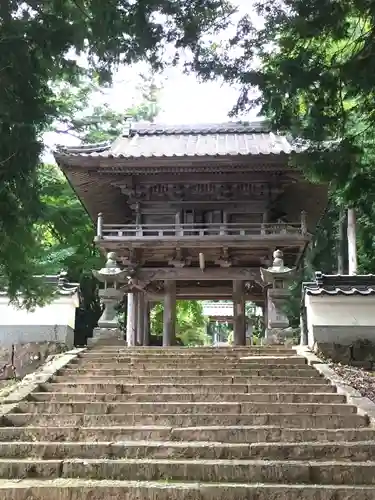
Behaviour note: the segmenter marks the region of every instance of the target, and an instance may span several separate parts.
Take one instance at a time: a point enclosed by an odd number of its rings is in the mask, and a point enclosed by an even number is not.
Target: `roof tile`
[[[157,124],[144,125],[140,124],[132,125],[128,132],[119,137],[113,144],[106,143],[70,148],[58,148],[56,155],[117,158],[125,158],[129,159],[140,158],[223,156],[272,155],[289,154],[298,150],[286,137],[269,132],[263,121],[250,124],[234,123],[192,126],[164,126]]]
[[[371,274],[367,275],[358,275],[354,276],[344,275],[327,275],[317,272],[315,275],[315,282],[309,283],[305,283],[303,287],[306,294],[314,296],[327,295],[333,296],[340,295],[350,296],[357,295],[366,296],[375,295],[375,275]]]

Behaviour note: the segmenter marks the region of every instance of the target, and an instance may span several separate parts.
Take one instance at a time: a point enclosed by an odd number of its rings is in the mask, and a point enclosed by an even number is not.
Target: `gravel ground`
[[[375,372],[371,372],[358,368],[352,367],[345,365],[331,363],[329,366],[341,377],[350,385],[360,392],[362,396],[367,397],[375,403]]]

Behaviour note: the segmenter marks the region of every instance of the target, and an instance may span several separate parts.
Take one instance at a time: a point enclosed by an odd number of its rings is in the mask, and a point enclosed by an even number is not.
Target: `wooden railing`
[[[98,224],[98,228],[97,237],[103,239],[117,239],[160,238],[174,238],[197,237],[222,236],[237,236],[241,237],[251,236],[282,235],[306,235],[306,231],[301,223],[286,224],[280,223],[252,223],[246,224],[229,223],[225,224],[143,224],[139,225],[131,224],[127,225],[119,224]]]

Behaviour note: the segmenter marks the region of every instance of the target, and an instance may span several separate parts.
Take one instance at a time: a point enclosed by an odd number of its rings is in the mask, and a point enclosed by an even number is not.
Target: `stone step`
[[[129,500],[133,499],[142,500],[302,500],[374,500],[374,486],[311,485],[307,484],[294,485],[286,484],[247,484],[232,483],[174,482],[170,481],[154,482],[148,482],[117,480],[94,480],[57,478],[59,479],[44,479],[0,480],[0,492],[1,500],[97,500]]]
[[[147,363],[148,361],[156,363],[160,363],[167,359],[170,362],[174,360],[179,360],[187,362],[195,362],[204,363],[208,361],[216,362],[225,361],[232,361],[241,360],[246,361],[250,359],[254,360],[258,359],[258,362],[268,359],[277,360],[278,356],[273,356],[271,357],[260,354],[257,355],[244,353],[236,353],[204,355],[204,354],[193,355],[189,354],[181,355],[166,354],[154,355],[132,355],[121,353],[105,353],[101,354],[97,352],[84,352],[78,358],[92,362],[110,363],[115,361],[118,362],[128,362]],[[295,353],[289,356],[291,361],[294,360]]]
[[[290,383],[294,384],[315,383],[330,383],[317,373],[309,376],[301,377],[289,377],[281,376],[277,377],[267,376],[262,377],[258,376],[195,376],[188,377],[180,376],[162,376],[158,377],[136,376],[120,376],[104,377],[91,375],[89,376],[75,376],[74,381],[78,384],[88,382],[106,384],[112,383],[125,384],[129,383],[148,384],[230,384],[230,383],[251,385],[259,383]],[[52,382],[71,382],[74,377],[67,375],[58,375],[52,377]]]
[[[224,368],[220,370],[218,369],[201,368],[193,369],[176,368],[172,369],[163,368],[152,370],[140,369],[135,367],[133,368],[89,369],[85,368],[65,368],[59,371],[60,375],[75,377],[79,377],[83,376],[88,377],[94,376],[99,377],[128,376],[135,377],[171,377],[175,376],[184,377],[217,377],[228,376],[235,377],[239,376],[256,377],[315,377],[319,376],[314,368],[311,367],[303,369],[290,368],[276,369],[265,368],[261,369],[242,368],[230,369]]]
[[[62,478],[79,478],[99,480],[105,480],[123,478],[130,478],[136,481],[199,481],[207,482],[270,483],[335,485],[349,484],[354,485],[375,485],[375,462],[371,461],[363,462],[331,461],[263,460],[188,460],[176,459],[172,460],[164,459],[74,459],[60,460],[56,459],[46,460],[33,458],[29,459],[6,459],[0,459],[0,479],[8,479],[41,478],[45,479]]]
[[[220,426],[182,427],[174,428],[167,426],[103,426],[99,427],[55,426],[49,426],[36,427],[32,426],[22,427],[0,427],[0,441],[31,441],[35,443],[39,441],[50,441],[59,442],[72,441],[76,442],[83,441],[95,441],[119,442],[132,440],[173,441],[199,441],[229,443],[254,443],[263,442],[267,443],[290,442],[327,442],[331,443],[375,441],[375,428],[362,427],[349,429],[290,428],[271,426]]]
[[[291,460],[322,460],[326,461],[337,460],[350,460],[354,462],[364,462],[373,460],[375,455],[375,441],[330,443],[312,442],[267,443],[263,442],[253,443],[231,443],[195,441],[186,442],[138,440],[140,441],[104,442],[97,441],[71,442],[0,442],[0,455],[2,459],[23,459],[27,458],[47,460],[61,459],[63,460],[76,459],[145,459],[212,460],[274,460],[278,461]]]
[[[281,392],[300,393],[323,393],[331,394],[336,392],[336,388],[328,383],[325,379],[319,378],[318,383],[290,384],[280,384],[252,383],[251,385],[243,384],[170,384],[163,384],[159,383],[149,384],[125,384],[113,382],[101,382],[97,383],[89,382],[81,382],[79,383],[71,381],[41,384],[38,389],[42,391],[71,393],[80,392],[94,392],[98,394],[116,393],[117,394],[129,394],[134,392],[147,394],[162,393],[169,393],[180,392],[198,394],[206,394],[227,393],[231,392],[240,393],[245,393],[249,392],[256,393],[277,393]]]
[[[156,361],[148,362],[135,360],[119,361],[115,362],[116,368],[127,368],[128,366],[147,369],[158,369],[162,366],[169,370],[177,367],[181,367],[194,369],[202,365],[207,366],[211,369],[223,369],[223,365],[227,369],[240,368],[264,369],[265,368],[275,369],[292,368],[303,368],[308,366],[303,358],[285,358],[285,362],[281,362],[281,359],[273,359],[269,360],[260,358],[257,360],[245,360],[241,359],[235,360],[226,360],[224,365],[222,361],[213,360],[208,363],[200,361],[192,361],[188,359],[169,361]],[[72,368],[84,367],[88,369],[110,369],[112,365],[108,366],[108,363],[94,362],[88,361],[84,359],[74,359],[68,366]]]
[[[357,413],[357,409],[354,405],[344,404],[302,403],[293,403],[227,402],[154,402],[116,402],[112,403],[104,402],[61,402],[48,401],[44,402],[23,402],[18,405],[17,411],[24,413],[60,413],[64,415],[78,413],[111,415],[116,414],[196,414],[231,414],[235,415],[250,414],[262,414],[268,412],[272,414],[318,415],[322,414],[343,415]]]
[[[320,393],[311,394],[305,393],[244,393],[224,392],[207,394],[178,392],[170,393],[131,393],[127,394],[109,393],[88,393],[75,392],[71,393],[55,392],[34,392],[28,397],[29,401],[34,401],[39,402],[48,401],[71,402],[76,401],[101,402],[128,402],[132,401],[147,402],[163,402],[174,401],[207,402],[211,401],[232,402],[283,403],[325,403],[329,404],[346,403],[346,396],[338,394]]]
[[[281,345],[255,346],[225,346],[221,347],[205,346],[188,347],[174,346],[138,346],[130,347],[108,346],[102,345],[104,346],[96,346],[86,351],[86,353],[105,353],[124,352],[132,354],[140,354],[147,355],[151,354],[156,355],[180,355],[203,354],[210,355],[219,354],[224,355],[230,353],[241,353],[243,352],[248,354],[277,355],[296,355],[296,350],[292,347],[288,347]]]
[[[104,415],[100,414],[90,414],[86,413],[62,414],[8,413],[2,420],[3,426],[21,426],[25,425],[42,426],[55,425],[64,426],[100,426],[137,425],[178,426],[191,427],[204,425],[209,426],[282,426],[292,428],[324,428],[328,429],[339,428],[367,427],[369,423],[368,417],[364,415],[354,414],[339,415],[325,414],[314,415],[310,414],[279,413],[275,414],[270,413],[248,414],[184,414],[117,414]]]
[[[86,351],[1,419],[0,438],[0,500],[27,500],[230,500],[375,500],[375,428],[369,427],[369,417],[357,413],[356,407],[346,403],[346,397],[337,393],[336,388],[292,349],[280,346],[225,348],[130,348],[102,344]]]
[[[219,349],[215,351],[206,349],[196,350],[178,348],[174,349],[150,350],[152,351],[142,350],[133,350],[129,348],[116,348],[109,350],[88,349],[80,354],[81,357],[91,358],[100,356],[105,358],[114,357],[127,357],[149,359],[162,359],[191,358],[214,359],[217,357],[221,358],[254,357],[294,357],[298,356],[296,350],[287,348],[279,349],[261,347],[257,348],[246,347],[235,349]]]
[[[305,363],[305,357],[300,355],[296,351],[285,353],[278,353],[238,352],[198,353],[185,353],[181,352],[173,353],[168,352],[160,353],[132,353],[128,351],[110,352],[102,352],[86,350],[79,353],[78,359],[83,359],[93,362],[97,359],[105,359],[132,360],[135,362],[146,362],[157,363],[163,360],[167,360],[168,362],[173,364],[180,360],[187,363],[197,361],[205,361],[209,359],[216,363],[224,359],[230,362],[241,361],[245,362],[284,363]]]
[[[375,428],[359,427],[350,429],[304,428],[294,428],[271,426],[237,426],[217,427],[201,426],[203,427],[185,428],[182,427],[173,429],[171,434],[173,440],[193,441],[205,440],[203,441],[215,441],[235,443],[280,442],[293,442],[320,441],[337,442],[364,441],[373,440],[375,433]]]

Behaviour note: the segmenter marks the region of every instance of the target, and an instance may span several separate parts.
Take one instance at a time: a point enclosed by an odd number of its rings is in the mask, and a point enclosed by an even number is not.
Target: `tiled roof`
[[[357,295],[366,296],[375,295],[375,275],[371,274],[367,275],[358,275],[354,276],[344,275],[326,275],[319,272],[315,276],[315,282],[311,283],[305,283],[303,287],[306,294],[314,296],[327,295],[333,296],[340,295],[350,296]]]
[[[38,278],[47,287],[52,287],[54,295],[59,295],[66,296],[73,295],[77,292],[79,287],[79,283],[74,283],[67,281],[66,273],[62,272],[58,275],[46,275],[34,276],[34,278]],[[6,288],[0,290],[0,295],[3,296],[7,294]]]
[[[265,122],[255,122],[251,124],[234,123],[200,125],[164,126],[157,124],[132,124],[130,129],[111,144],[106,143],[69,148],[60,147],[56,152],[56,157],[63,156],[73,156],[132,159],[139,158],[186,157],[268,155],[287,155],[298,150],[286,136],[277,135],[269,131]]]

